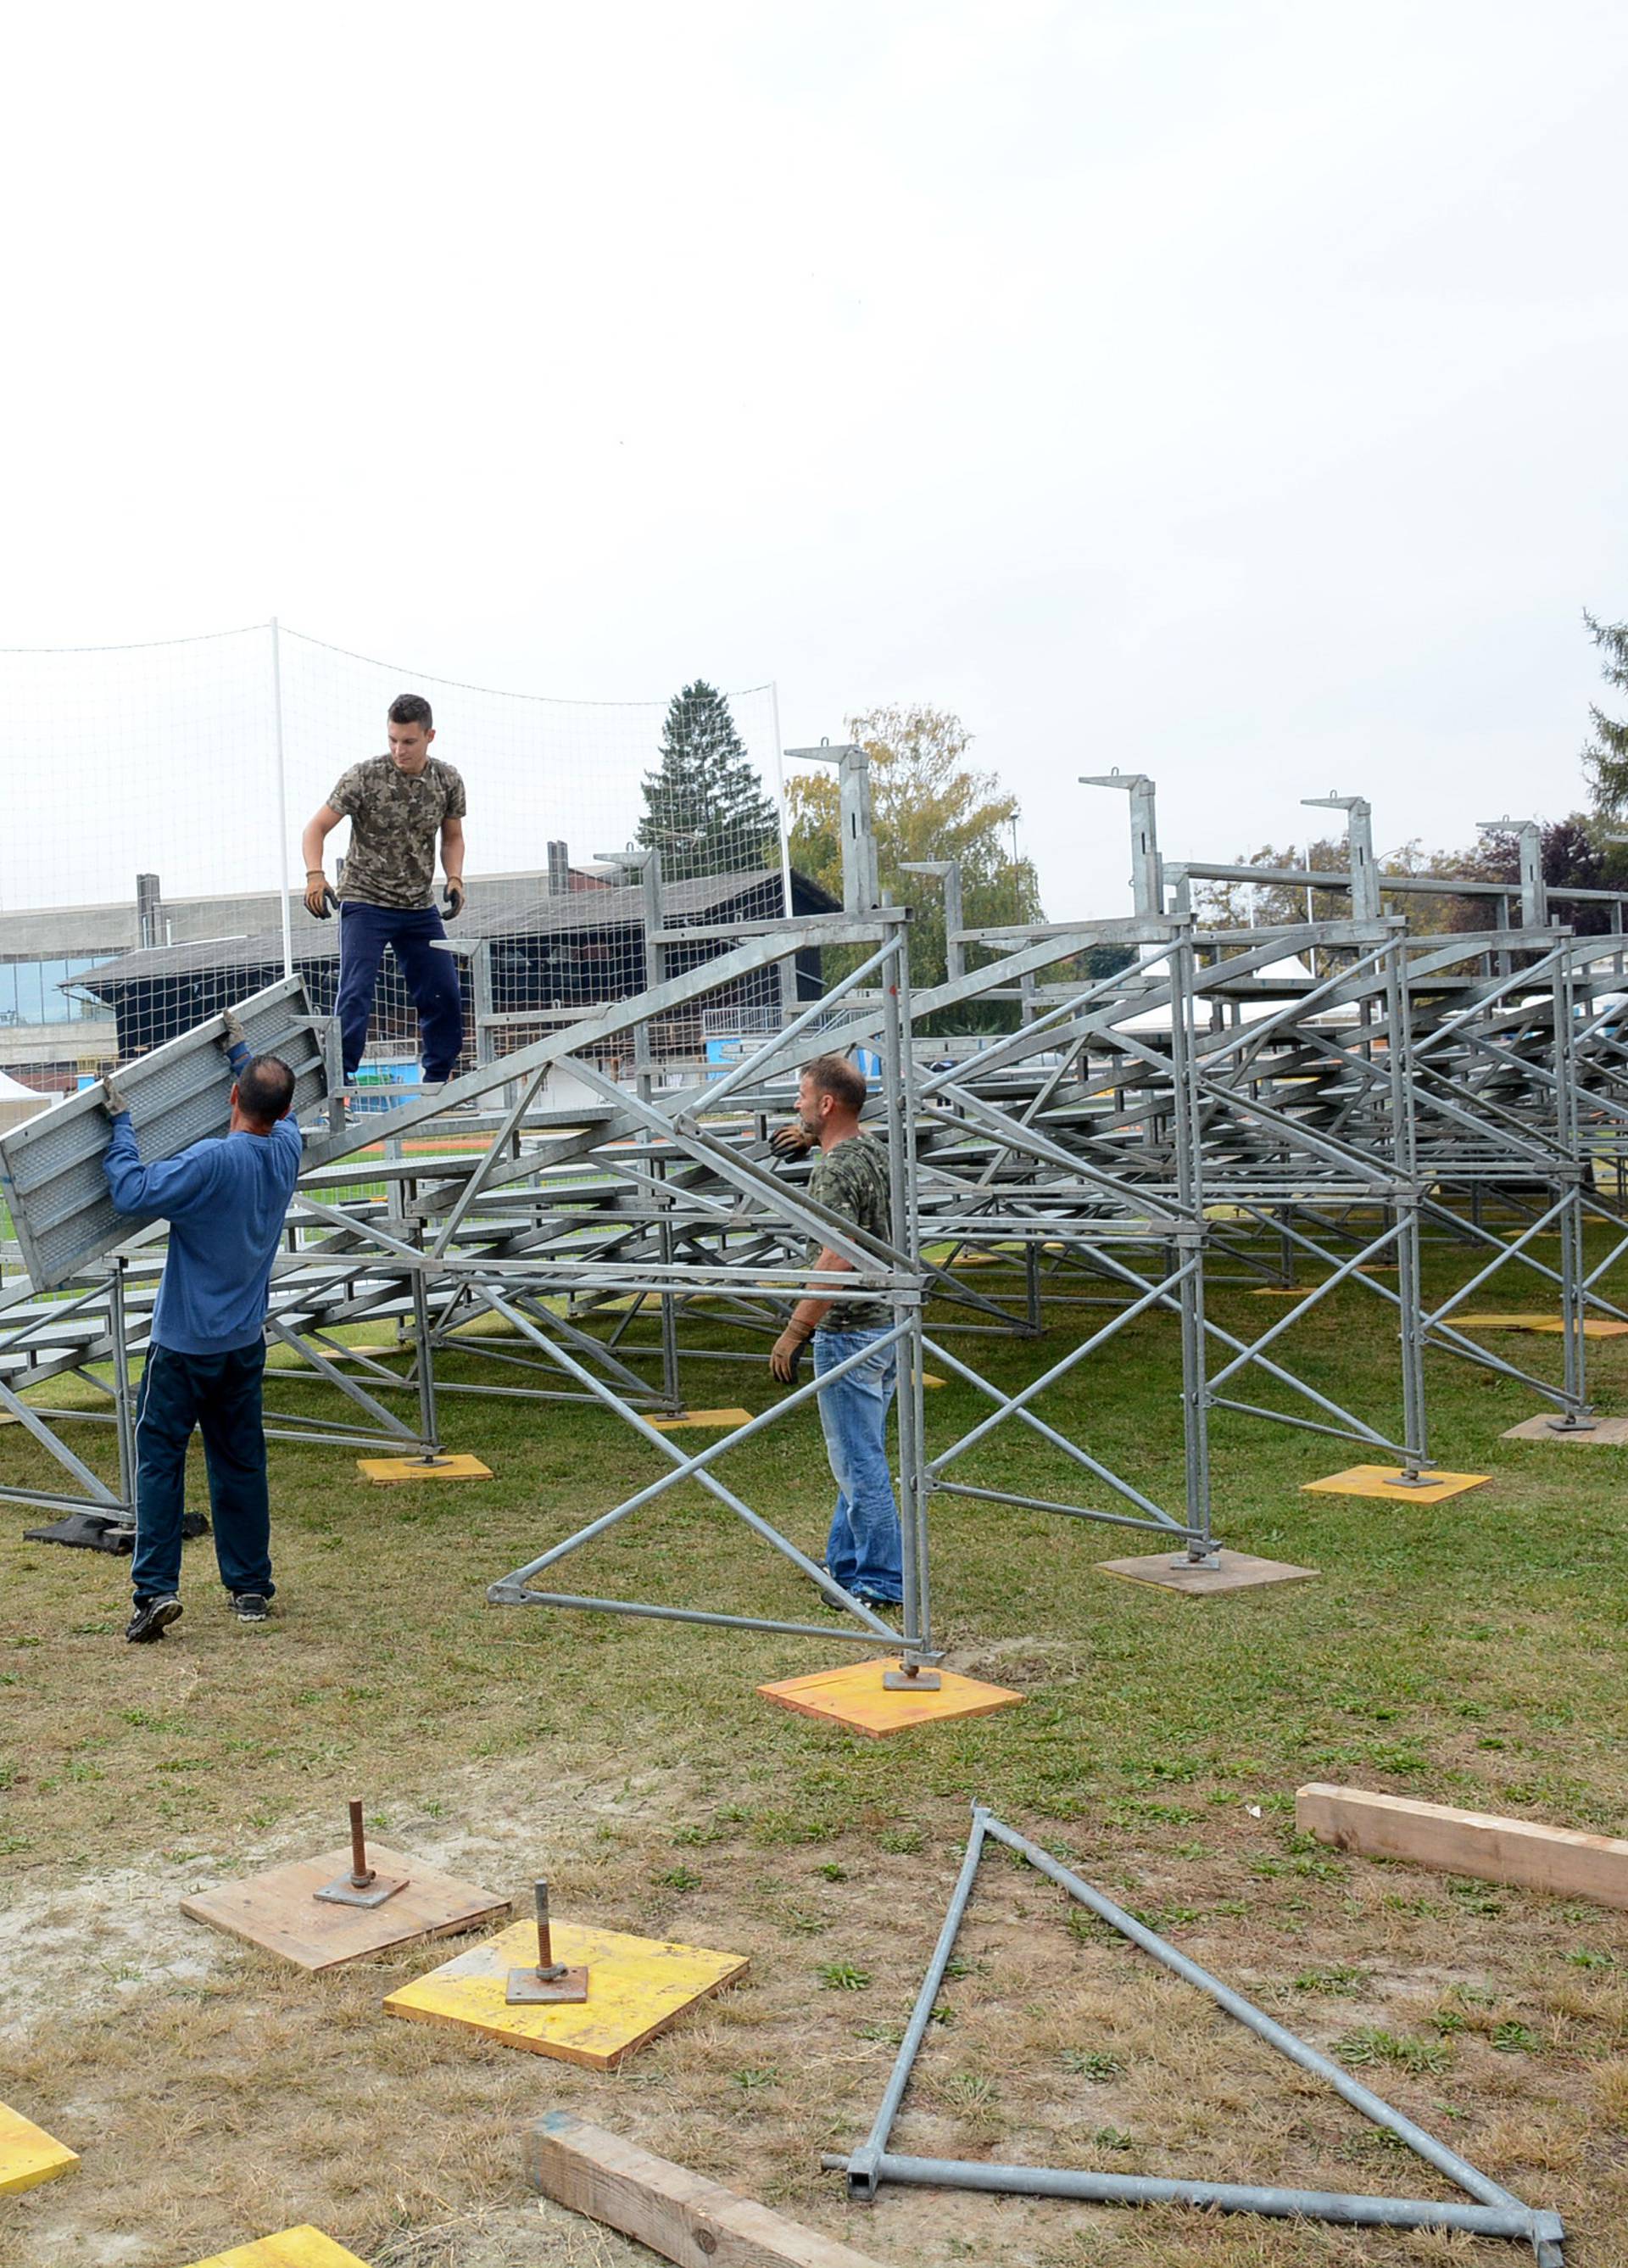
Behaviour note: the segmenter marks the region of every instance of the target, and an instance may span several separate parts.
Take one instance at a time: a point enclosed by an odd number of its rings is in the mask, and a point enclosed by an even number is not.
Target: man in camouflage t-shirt
[[[305,905],[317,918],[326,918],[332,897],[320,861],[325,837],[345,818],[352,829],[341,889],[340,976],[336,1012],[341,1024],[345,1080],[354,1081],[365,1046],[379,967],[386,946],[392,947],[420,1017],[423,1079],[426,1086],[444,1082],[455,1071],[463,1043],[463,1006],[457,961],[434,946],[446,932],[433,896],[437,836],[446,879],[446,912],[454,918],[463,907],[465,788],[457,770],[429,754],[435,734],[430,704],[420,696],[405,695],[388,711],[389,753],[349,767],[304,829]]]
[[[886,1451],[887,1420],[897,1382],[897,1342],[887,1337],[894,1318],[884,1300],[847,1300],[811,1295],[799,1301],[771,1354],[771,1372],[783,1382],[791,1383],[802,1347],[812,1338],[816,1376],[820,1378],[869,1346],[876,1351],[819,1391],[818,1407],[838,1498],[826,1546],[826,1571],[850,1595],[873,1606],[900,1603],[903,1590],[900,1523]],[[798,1093],[799,1125],[775,1137],[774,1146],[784,1156],[818,1147],[808,1189],[810,1197],[859,1229],[888,1243],[892,1240],[887,1153],[859,1124],[867,1091],[863,1072],[844,1056],[819,1057],[803,1071]],[[827,1248],[814,1261],[818,1271],[847,1270],[852,1263]]]

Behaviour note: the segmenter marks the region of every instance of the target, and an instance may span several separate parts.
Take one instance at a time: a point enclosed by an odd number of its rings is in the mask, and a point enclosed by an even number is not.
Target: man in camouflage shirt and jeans
[[[840,1301],[811,1295],[799,1301],[771,1354],[771,1371],[781,1382],[791,1383],[802,1347],[812,1337],[816,1376],[820,1378],[869,1345],[875,1352],[818,1393],[820,1418],[838,1497],[826,1548],[826,1571],[851,1595],[871,1606],[898,1605],[903,1595],[900,1521],[886,1454],[887,1418],[897,1384],[897,1341],[883,1344],[893,1323],[891,1310],[882,1300]],[[799,1083],[798,1124],[773,1138],[781,1155],[795,1155],[818,1145],[808,1191],[813,1199],[873,1236],[891,1241],[891,1222],[886,1152],[859,1124],[868,1089],[862,1071],[845,1057],[826,1054],[807,1066]],[[825,1248],[815,1262],[819,1272],[849,1270],[851,1262]]]
[[[325,837],[347,817],[353,829],[341,888],[340,978],[336,1010],[341,1030],[344,1080],[354,1081],[364,1051],[379,967],[386,946],[392,947],[420,1017],[423,1082],[428,1087],[451,1077],[463,1047],[462,987],[455,958],[435,948],[446,932],[433,899],[437,834],[446,880],[446,913],[454,918],[463,908],[465,788],[457,770],[429,754],[435,735],[431,706],[422,696],[404,695],[388,710],[389,753],[351,766],[307,825],[301,843],[308,882],[304,902],[314,917],[326,919],[332,897],[320,861]]]

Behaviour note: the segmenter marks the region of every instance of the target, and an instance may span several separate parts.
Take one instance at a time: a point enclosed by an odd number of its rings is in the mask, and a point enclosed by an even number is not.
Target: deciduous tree
[[[957,716],[927,704],[881,707],[847,720],[848,735],[868,750],[881,886],[896,902],[912,905],[911,961],[913,983],[918,989],[943,982],[948,968],[942,889],[936,879],[906,871],[915,862],[956,860],[960,865],[964,923],[969,927],[1023,923],[1043,918],[1037,878],[1031,862],[1016,855],[1011,829],[1020,810],[1018,798],[1004,790],[996,774],[967,760],[972,737]],[[794,777],[788,785],[791,859],[796,868],[840,896],[841,880],[839,793],[835,771]],[[960,1028],[986,1027],[990,1018],[971,1015],[955,1020]]]

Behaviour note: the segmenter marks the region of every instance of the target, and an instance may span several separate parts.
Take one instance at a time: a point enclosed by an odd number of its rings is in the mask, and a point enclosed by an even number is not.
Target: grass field
[[[937,1611],[952,1663],[1023,1689],[1020,1709],[874,1744],[773,1709],[756,1684],[847,1659],[850,1648],[485,1606],[484,1585],[654,1473],[655,1458],[607,1414],[447,1398],[448,1445],[487,1458],[491,1483],[375,1490],[337,1449],[273,1447],[279,1612],[261,1631],[230,1621],[203,1542],[187,1546],[187,1618],[160,1647],[121,1645],[128,1563],[22,1543],[19,1507],[0,1527],[0,2095],[83,2153],[76,2175],[0,2205],[0,2264],[166,2268],[308,2219],[383,2268],[619,2263],[649,2257],[529,2197],[519,2174],[524,2122],[568,2106],[896,2264],[1205,2268],[1518,2260],[1513,2246],[915,2191],[849,2208],[818,2159],[862,2137],[942,1914],[975,1796],[1057,1852],[1522,2194],[1566,2213],[1574,2268],[1622,2268],[1628,2245],[1628,1915],[1332,1855],[1295,1837],[1293,1789],[1318,1777],[1617,1833],[1627,1824],[1623,1451],[1500,1441],[1537,1404],[1522,1388],[1433,1357],[1434,1447],[1445,1465],[1493,1473],[1489,1488],[1437,1506],[1301,1495],[1298,1485],[1356,1457],[1314,1437],[1222,1418],[1215,1440],[1217,1526],[1228,1543],[1319,1568],[1318,1581],[1192,1602],[1104,1579],[1094,1563],[1139,1547],[1123,1530],[942,1499],[933,1515]],[[1015,1865],[990,1858],[897,2136],[899,2148],[1419,2195],[1447,2194],[1436,2177]],[[337,1844],[351,1793],[393,1843],[512,1895],[547,1874],[560,1914],[750,1955],[747,1977],[606,2077],[382,2016],[382,1995],[455,1947],[310,1979],[179,1917],[188,1889]],[[812,1597],[698,1491],[663,1504],[573,1563],[573,1587],[803,1616]],[[1162,1501],[1180,1499],[1174,1330],[1146,1318],[1047,1404]],[[1302,1372],[1390,1418],[1390,1309],[1353,1285],[1300,1336]],[[814,1418],[805,1412],[732,1461],[744,1491],[808,1548],[821,1543],[829,1494]],[[966,1477],[1062,1494],[1047,1452],[1006,1428]],[[768,1404],[766,1372],[686,1364],[693,1403]],[[1602,1408],[1628,1410],[1628,1351],[1613,1341],[1590,1348]],[[1037,1366],[1033,1346],[958,1340],[957,1350],[1013,1381]],[[928,1396],[935,1440],[975,1407],[955,1386]],[[0,1469],[16,1484],[44,1469],[11,1428]],[[1221,1290],[1221,1320],[1260,1329],[1269,1305]],[[1557,1365],[1554,1340],[1522,1339],[1522,1360]]]

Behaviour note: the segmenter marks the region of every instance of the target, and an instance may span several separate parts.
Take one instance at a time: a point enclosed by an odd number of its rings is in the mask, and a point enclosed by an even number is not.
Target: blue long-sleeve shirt
[[[168,1252],[154,1311],[152,1341],[180,1354],[223,1354],[255,1343],[263,1331],[270,1274],[301,1161],[302,1136],[293,1117],[282,1118],[267,1135],[244,1130],[196,1143],[172,1160],[143,1167],[128,1114],[115,1116],[104,1167],[114,1204],[120,1214],[171,1222]],[[250,1062],[250,1051],[241,1046],[230,1051],[234,1077]]]

